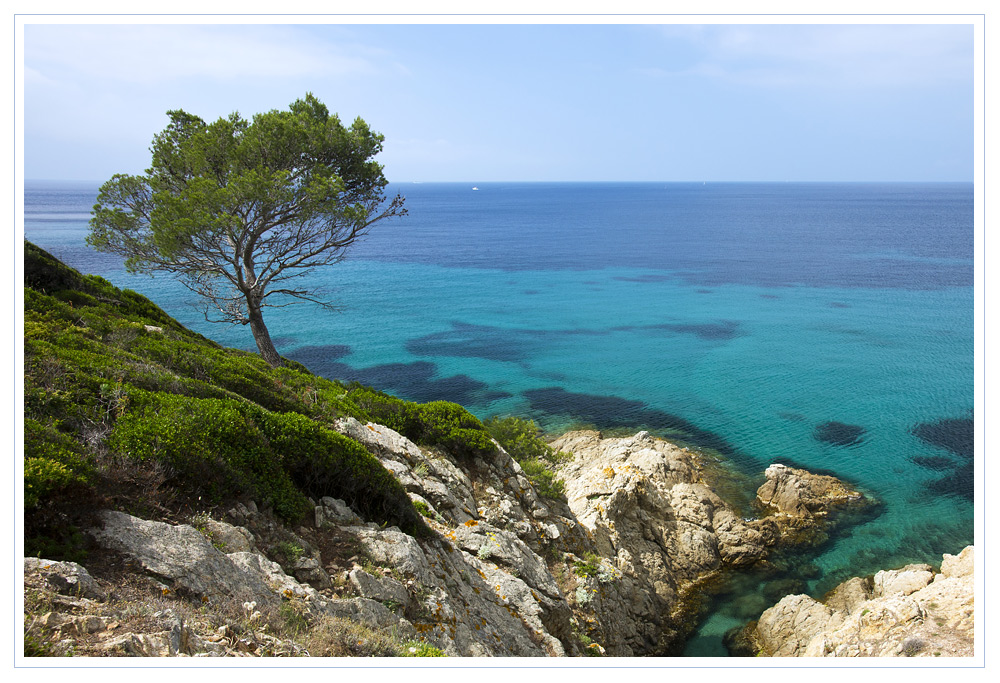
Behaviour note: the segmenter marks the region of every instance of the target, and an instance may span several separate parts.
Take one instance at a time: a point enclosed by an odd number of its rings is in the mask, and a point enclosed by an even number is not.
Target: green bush
[[[124,456],[141,460],[156,460],[167,465],[192,495],[205,496],[212,504],[239,494],[254,496],[273,506],[277,514],[288,521],[300,519],[309,509],[308,500],[296,488],[260,427],[266,413],[261,409],[233,399],[204,399],[132,389],[128,392],[131,408],[118,421],[108,440],[109,446]]]
[[[569,454],[555,451],[542,439],[541,431],[534,421],[513,416],[502,418],[494,415],[483,424],[488,432],[520,466],[535,488],[538,494],[548,499],[559,499],[565,496],[565,482],[556,477],[552,467],[572,458]]]
[[[456,456],[467,458],[485,457],[495,452],[495,446],[480,420],[456,403],[441,401],[419,404],[401,400],[370,388],[354,384],[348,394],[348,398],[369,420],[387,426],[421,445],[441,447]]]
[[[85,455],[83,447],[71,437],[60,432],[52,426],[45,425],[26,417],[24,427],[24,508],[35,507],[48,496],[74,486],[89,485],[93,474],[93,467]]]
[[[274,507],[276,513],[287,521],[297,521],[311,509],[305,496],[342,498],[367,517],[399,526],[409,533],[423,533],[427,530],[400,483],[362,445],[297,413],[271,413],[252,403],[231,399],[202,399],[130,389],[129,396],[131,408],[118,421],[107,443],[122,455],[143,460],[152,458],[167,465],[187,491],[215,502],[241,494],[255,497]]]
[[[400,650],[401,657],[446,657],[447,655],[440,649],[427,643],[418,641],[407,641],[402,646]]]
[[[296,413],[272,414],[265,415],[261,426],[272,448],[281,455],[284,467],[300,490],[313,497],[331,496],[345,500],[351,507],[372,518],[397,525],[408,533],[422,535],[428,531],[420,515],[414,508],[404,488],[378,460],[359,443],[343,435],[325,428],[305,416]]]

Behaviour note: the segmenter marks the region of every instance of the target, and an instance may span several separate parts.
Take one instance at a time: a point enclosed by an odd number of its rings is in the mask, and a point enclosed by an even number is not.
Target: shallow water
[[[480,416],[519,413],[554,431],[585,422],[603,428],[645,428],[720,453],[752,478],[774,461],[829,471],[862,487],[884,503],[882,514],[833,542],[791,574],[785,588],[820,594],[847,577],[915,561],[934,563],[972,542],[973,276],[972,186],[967,184],[479,184],[430,184],[395,187],[407,195],[409,217],[377,228],[347,261],[316,277],[342,312],[296,307],[268,311],[267,322],[280,352],[323,375],[367,383],[409,399],[458,401]],[[206,324],[179,286],[163,277],[129,276],[115,259],[92,252],[82,243],[95,188],[29,185],[26,194],[25,236],[72,265],[147,295],[186,325],[228,346],[252,347],[248,329]],[[745,577],[718,599],[688,647],[689,655],[724,655],[721,634],[760,614],[763,592],[783,589]]]

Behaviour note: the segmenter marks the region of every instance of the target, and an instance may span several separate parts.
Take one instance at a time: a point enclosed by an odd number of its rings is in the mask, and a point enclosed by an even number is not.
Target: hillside
[[[255,354],[224,348],[182,327],[146,298],[68,268],[34,245],[25,243],[24,370],[25,653],[29,655],[125,656],[406,655],[492,656],[675,655],[693,629],[707,589],[732,571],[772,572],[779,563],[776,548],[823,542],[835,518],[840,524],[872,508],[872,500],[829,477],[773,466],[758,494],[759,516],[747,519],[715,491],[718,463],[646,433],[611,439],[598,432],[573,432],[547,445],[533,423],[513,417],[482,422],[453,402],[410,403],[364,386],[323,379],[293,361],[274,370]]]

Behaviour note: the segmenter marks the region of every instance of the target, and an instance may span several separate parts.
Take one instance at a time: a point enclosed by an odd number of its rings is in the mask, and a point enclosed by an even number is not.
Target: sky
[[[23,34],[24,178],[103,181],[118,173],[140,173],[148,167],[150,141],[168,123],[167,110],[182,109],[210,121],[236,111],[247,117],[262,111],[283,108],[310,91],[348,123],[358,116],[386,137],[380,160],[390,181],[972,181],[974,176],[974,30],[971,24],[483,24],[111,24],[33,23],[28,19]]]

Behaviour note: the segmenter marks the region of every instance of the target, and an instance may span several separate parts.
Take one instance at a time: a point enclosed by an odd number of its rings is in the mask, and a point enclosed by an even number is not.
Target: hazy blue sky
[[[359,115],[387,138],[380,158],[391,181],[597,180],[973,180],[973,27],[966,25],[31,25],[24,28],[24,145],[26,178],[105,180],[117,172],[138,173],[148,166],[150,140],[167,123],[166,110],[183,109],[210,121],[236,110],[246,115],[283,107],[310,90],[347,122]]]

